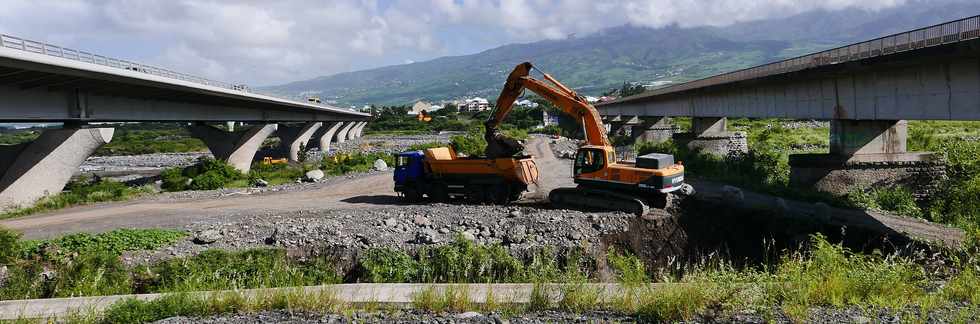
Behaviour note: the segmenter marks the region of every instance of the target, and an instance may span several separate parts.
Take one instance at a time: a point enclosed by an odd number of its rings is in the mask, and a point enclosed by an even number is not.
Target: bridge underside
[[[600,114],[607,116],[642,116],[661,117],[668,116],[815,119],[878,120],[980,120],[980,42],[976,40],[920,50],[913,53],[898,54],[860,61],[845,63],[758,79],[621,102],[600,106]]]

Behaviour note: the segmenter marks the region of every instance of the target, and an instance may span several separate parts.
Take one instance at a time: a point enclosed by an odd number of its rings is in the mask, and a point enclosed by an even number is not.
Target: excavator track
[[[549,195],[549,199],[552,205],[560,208],[581,209],[591,209],[621,211],[634,214],[638,216],[646,215],[651,209],[647,202],[637,197],[626,194],[605,190],[584,187],[580,187],[574,188],[560,188],[552,190]]]

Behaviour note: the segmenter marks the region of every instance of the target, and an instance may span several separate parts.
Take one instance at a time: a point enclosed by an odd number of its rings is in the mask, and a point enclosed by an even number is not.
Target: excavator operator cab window
[[[583,149],[578,152],[576,157],[574,169],[574,175],[579,175],[585,173],[589,173],[597,171],[601,169],[605,166],[605,151],[594,149]]]

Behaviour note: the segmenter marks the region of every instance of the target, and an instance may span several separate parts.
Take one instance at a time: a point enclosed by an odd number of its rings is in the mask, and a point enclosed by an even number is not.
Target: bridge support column
[[[90,128],[86,129],[67,128],[44,131],[35,141],[23,144],[0,146],[0,198],[0,209],[30,205],[43,196],[60,193],[81,164],[101,146],[111,141],[114,132],[114,128]]]
[[[677,126],[672,123],[669,117],[645,117],[642,124],[633,126],[631,134],[635,141],[639,141],[661,143],[670,140],[677,131]]]
[[[363,134],[363,130],[369,122],[365,122],[367,121],[363,122],[357,127],[355,135],[358,138],[362,137]]]
[[[307,150],[309,141],[314,134],[323,124],[319,122],[311,122],[296,126],[279,125],[277,132],[280,139],[280,150],[287,154],[289,161],[300,162],[300,154],[305,154],[305,150]]]
[[[218,159],[226,161],[240,171],[246,173],[250,170],[255,154],[267,137],[276,132],[277,128],[277,124],[268,124],[249,128],[234,132],[228,132],[218,128],[202,123],[196,123],[189,127],[192,136],[202,140],[206,144],[213,155]]]
[[[342,126],[340,130],[337,132],[336,137],[336,141],[339,145],[339,143],[344,143],[347,139],[347,135],[348,133],[356,122],[344,122],[344,126]]]
[[[946,175],[942,160],[930,152],[907,152],[907,121],[833,120],[831,124],[830,154],[795,154],[790,156],[789,163],[791,167],[790,181],[794,185],[811,188],[836,195],[845,195],[851,191],[874,187],[888,187],[900,185],[911,189],[916,196],[921,198],[935,191]]]
[[[348,131],[347,134],[347,140],[353,140],[357,138],[356,133],[360,126],[361,126],[362,122],[354,122],[354,123]]]
[[[743,132],[730,132],[727,128],[727,117],[693,117],[691,132],[675,134],[673,138],[678,144],[685,145],[690,149],[721,156],[726,156],[733,153],[738,154],[748,152],[747,141],[747,135]]]
[[[312,138],[311,147],[318,147],[321,152],[326,153],[330,150],[330,144],[338,130],[343,126],[344,122],[327,122],[315,132]]]

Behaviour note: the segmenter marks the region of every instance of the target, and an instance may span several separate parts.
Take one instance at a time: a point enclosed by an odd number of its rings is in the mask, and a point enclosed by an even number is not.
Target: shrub
[[[151,250],[175,243],[188,235],[183,231],[158,229],[118,229],[113,231],[97,234],[79,233],[66,235],[56,239],[41,241],[26,241],[21,244],[21,254],[28,258],[41,253],[44,247],[52,247],[63,255],[98,253],[106,252],[117,256],[126,251]]]
[[[0,265],[11,263],[17,256],[18,248],[18,241],[20,238],[20,233],[1,227],[0,228]]]
[[[392,166],[394,163],[393,155],[381,152],[375,153],[365,153],[357,152],[350,154],[335,154],[331,156],[325,156],[322,161],[321,168],[327,175],[342,175],[354,172],[365,172],[371,170],[375,161],[379,159],[385,161],[387,165]]]
[[[200,190],[211,190],[225,187],[233,181],[244,179],[244,175],[225,161],[218,160],[211,158],[203,158],[198,161],[198,164],[183,169],[175,168],[166,170],[161,174],[162,188],[167,191]],[[188,186],[188,179],[193,179]]]

